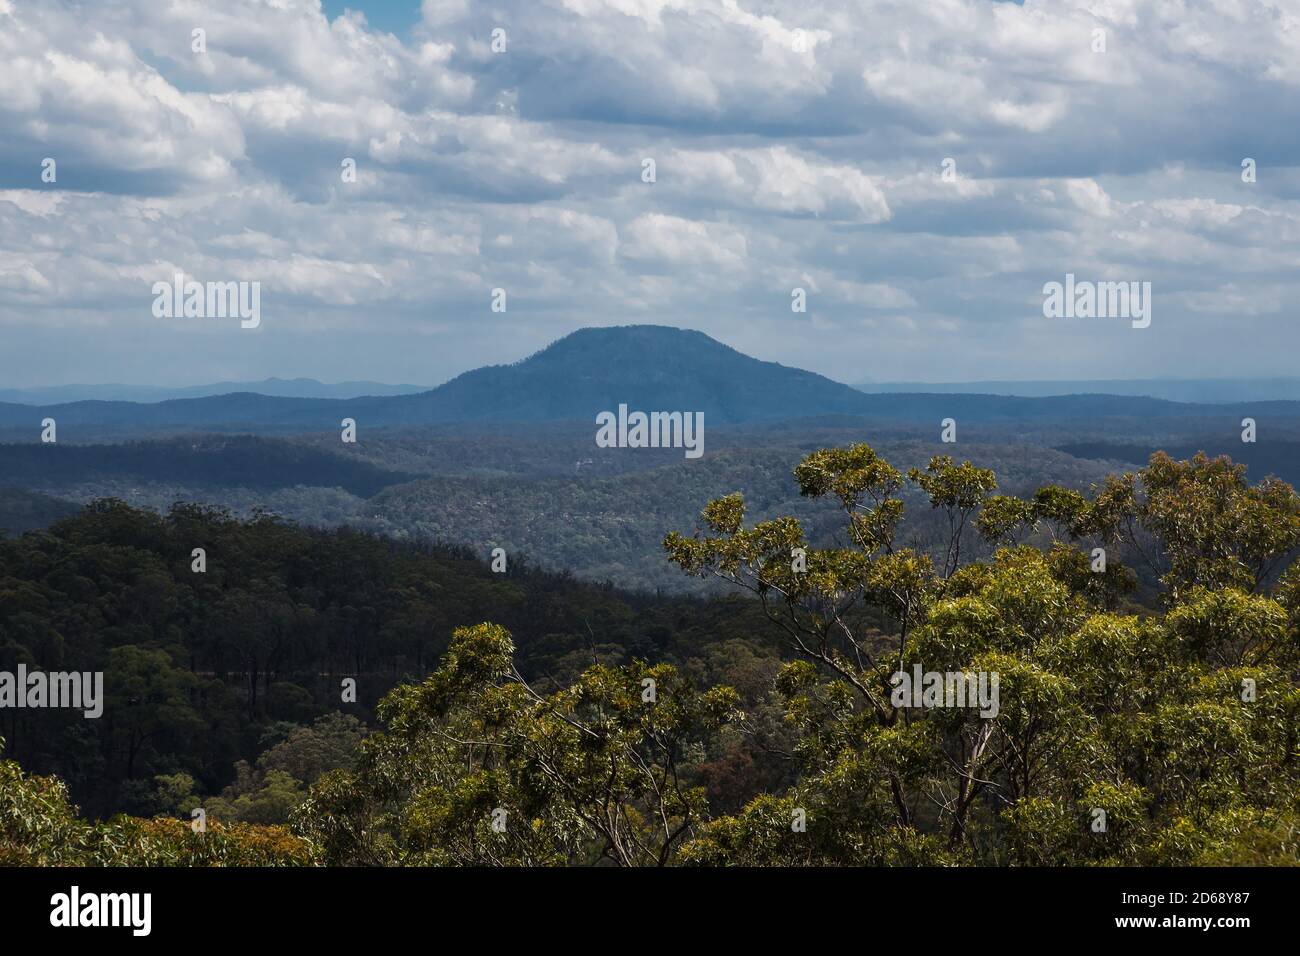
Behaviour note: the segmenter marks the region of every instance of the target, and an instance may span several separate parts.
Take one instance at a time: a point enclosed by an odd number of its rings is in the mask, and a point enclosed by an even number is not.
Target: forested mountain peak
[[[702,413],[709,426],[768,422],[840,415],[890,422],[925,423],[929,429],[949,415],[965,422],[1063,422],[1109,418],[1146,421],[1158,418],[1201,419],[1208,429],[1266,412],[1275,417],[1296,417],[1300,404],[1285,401],[1203,405],[1124,396],[1092,394],[1033,398],[980,394],[868,394],[813,372],[754,358],[697,331],[652,324],[578,329],[519,362],[471,370],[430,391],[402,395],[375,395],[348,399],[298,398],[242,393],[145,403],[93,401],[37,406],[0,403],[0,427],[34,429],[47,416],[79,441],[100,435],[82,426],[119,426],[142,428],[334,429],[347,416],[366,427],[474,423],[593,422],[600,412],[614,412],[623,403],[632,411]]]
[[[528,363],[558,365],[569,362],[589,363],[613,358],[638,363],[646,363],[665,358],[679,358],[689,354],[703,361],[749,363],[755,360],[699,331],[656,324],[635,324],[637,325],[580,328],[560,338],[516,365]]]
[[[861,412],[868,404],[856,390],[814,373],[752,358],[698,331],[653,325],[578,329],[524,360],[509,366],[493,366],[468,372],[421,398],[433,405],[435,418],[515,420],[585,419],[623,403],[642,410],[700,411],[713,423],[767,420],[809,414]]]

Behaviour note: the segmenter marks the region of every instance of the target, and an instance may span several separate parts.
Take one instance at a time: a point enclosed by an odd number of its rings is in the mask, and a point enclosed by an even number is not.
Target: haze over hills
[[[381,396],[410,394],[428,390],[428,386],[404,384],[393,385],[370,381],[351,381],[329,384],[310,378],[283,379],[272,377],[261,381],[239,382],[226,381],[203,385],[178,387],[114,384],[78,384],[18,389],[0,389],[0,402],[33,405],[48,405],[87,401],[120,401],[150,403],[183,398],[196,398],[244,392],[284,397],[345,399],[366,396]]]
[[[801,508],[789,471],[808,450],[867,441],[920,468],[934,454],[950,452],[995,470],[1006,489],[1056,482],[1082,490],[1107,473],[1143,465],[1156,448],[1226,454],[1249,465],[1251,478],[1300,479],[1300,403],[1283,401],[1213,404],[1102,394],[1026,397],[987,394],[864,392],[810,372],[747,356],[699,332],[656,326],[582,329],[515,363],[474,369],[432,390],[412,394],[336,399],[238,393],[146,403],[88,401],[47,406],[0,405],[0,484],[21,488],[0,504],[0,526],[22,529],[58,515],[61,502],[113,497],[165,511],[175,500],[218,504],[244,516],[261,507],[315,527],[347,525],[398,537],[413,535],[528,555],[542,564],[635,587],[683,588],[657,544],[666,528],[689,527],[710,495],[741,490],[758,513],[810,515]],[[597,448],[594,416],[622,404],[633,410],[703,412],[708,430],[705,461],[685,460],[678,449]],[[940,423],[951,416],[960,426],[958,446],[939,444]],[[48,416],[58,421],[58,445],[39,443],[40,421]],[[1260,442],[1242,444],[1240,422],[1246,415],[1260,422]],[[340,443],[339,424],[347,417],[358,422],[358,442]]]
[[[864,382],[854,386],[865,393],[943,393],[988,394],[1024,397],[1039,397],[1096,394],[1147,397],[1187,403],[1219,403],[1279,400],[1300,401],[1300,377],[1276,377],[1251,379],[1228,378],[1192,379],[1038,380],[1020,381],[998,380],[942,383],[918,382]]]
[[[87,401],[36,406],[0,405],[0,424],[14,425],[52,416],[61,424],[211,425],[336,427],[342,417],[354,417],[369,424],[400,425],[470,422],[592,421],[598,411],[616,409],[620,403],[645,410],[701,411],[711,425],[827,414],[862,414],[868,403],[859,391],[816,374],[750,358],[698,332],[656,326],[580,329],[518,363],[469,371],[434,389],[416,394],[349,399],[270,396],[247,392],[146,403]]]
[[[1270,400],[1300,400],[1300,377],[1263,378],[1042,380],[992,380],[957,382],[862,382],[852,387],[867,394],[976,394],[1021,397],[1053,397],[1089,394],[1147,397],[1187,403],[1213,403]],[[244,393],[289,398],[351,399],[363,397],[408,395],[430,391],[437,387],[405,383],[393,384],[365,380],[328,383],[305,377],[286,379],[273,377],[256,381],[224,381],[192,386],[161,386],[108,383],[0,389],[0,402],[42,406],[88,401],[146,403]],[[495,368],[512,368],[516,366],[497,366],[464,373],[463,378]],[[657,328],[643,325],[642,330]]]
[[[336,429],[343,418],[352,417],[362,426],[569,421],[593,422],[596,414],[626,404],[632,410],[702,412],[710,426],[832,416],[853,416],[880,421],[935,423],[950,415],[971,422],[1035,423],[1107,418],[1225,420],[1243,414],[1296,418],[1300,413],[1300,402],[1255,402],[1241,406],[1173,402],[1160,399],[1097,394],[1035,398],[931,392],[869,394],[812,372],[751,358],[699,332],[662,326],[638,326],[580,329],[516,364],[486,367],[467,372],[434,389],[412,394],[341,399],[271,396],[248,392],[147,403],[95,401],[40,405],[0,404],[0,426],[35,428],[47,416],[64,426],[118,426],[247,429]],[[65,432],[60,437],[77,442],[95,438]]]

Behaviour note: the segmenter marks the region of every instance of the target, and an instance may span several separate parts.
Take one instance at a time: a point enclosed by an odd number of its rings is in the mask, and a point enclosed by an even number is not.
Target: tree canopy
[[[844,523],[837,544],[815,548],[792,516],[747,523],[744,496],[724,495],[704,507],[699,529],[665,537],[667,557],[686,573],[723,580],[753,600],[710,605],[781,637],[784,660],[766,657],[766,641],[713,640],[670,662],[659,637],[627,655],[602,655],[593,640],[583,665],[570,653],[560,681],[499,622],[457,627],[431,675],[393,686],[376,709],[377,731],[337,714],[285,732],[209,807],[216,817],[247,819],[195,835],[176,817],[85,823],[69,808],[63,784],[0,762],[0,862],[153,860],[404,865],[1049,865],[1298,864],[1300,854],[1300,500],[1290,486],[1270,478],[1251,486],[1242,468],[1225,459],[1153,457],[1146,469],[1104,480],[1087,494],[1049,485],[1024,499],[1000,494],[993,472],[944,456],[902,474],[866,444],[809,453],[793,471],[800,495],[835,502]],[[125,745],[156,730],[138,700],[157,701],[169,726],[189,720],[194,676],[144,647],[116,646],[118,733]],[[277,633],[292,633],[294,612],[267,594],[261,616],[236,615],[211,638],[229,654],[265,660]],[[899,541],[909,484],[941,519],[942,541]],[[186,805],[193,778],[162,776],[158,793]],[[1153,596],[1135,590],[1139,578],[1160,582]],[[271,824],[289,814],[292,832]]]
[[[700,771],[720,735],[745,728],[747,716],[728,687],[695,690],[673,669],[637,661],[621,667],[592,666],[570,688],[544,697],[514,669],[510,635],[490,624],[459,630],[441,668],[423,684],[393,691],[380,713],[389,729],[366,740],[358,769],[327,775],[298,813],[295,827],[333,862],[411,863],[826,864],[1135,864],[1300,862],[1299,566],[1290,564],[1300,543],[1300,502],[1289,487],[1272,479],[1250,487],[1242,469],[1223,459],[1175,462],[1159,454],[1138,474],[1112,478],[1088,496],[1049,486],[1026,501],[997,495],[993,472],[941,456],[903,476],[865,444],[810,453],[794,471],[802,495],[835,499],[844,512],[844,546],[812,549],[793,517],[745,525],[745,501],[736,493],[709,503],[696,534],[666,536],[668,557],[690,574],[717,576],[752,593],[786,637],[791,657],[773,684],[798,770],[787,789],[757,795],[734,813],[710,813]],[[996,675],[1000,700],[993,714],[970,707],[919,706],[896,693],[897,675],[913,671]],[[904,482],[917,484],[945,518],[951,536],[929,551],[897,544]],[[1146,562],[1163,585],[1158,608],[1122,607],[1135,578],[1124,559]],[[962,562],[962,541],[970,527],[997,549],[989,560]]]

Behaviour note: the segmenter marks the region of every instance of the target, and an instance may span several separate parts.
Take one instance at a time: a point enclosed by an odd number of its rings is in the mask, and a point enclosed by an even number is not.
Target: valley
[[[706,593],[718,586],[672,573],[659,548],[666,528],[693,529],[701,507],[721,490],[744,492],[758,517],[791,513],[806,522],[817,545],[834,543],[835,510],[801,498],[791,478],[791,462],[812,449],[868,441],[905,467],[922,467],[935,454],[949,454],[997,472],[1003,492],[1016,494],[1051,482],[1083,492],[1106,475],[1142,466],[1157,448],[1228,455],[1250,466],[1252,480],[1269,474],[1300,481],[1300,402],[1246,405],[1263,423],[1263,440],[1241,444],[1238,406],[1195,405],[1129,396],[1084,395],[1028,398],[935,393],[866,395],[810,373],[750,359],[698,333],[654,326],[578,331],[519,364],[471,371],[433,392],[341,400],[241,394],[143,404],[85,402],[22,412],[29,418],[50,414],[60,421],[58,445],[41,445],[27,429],[0,429],[0,527],[28,530],[97,498],[110,497],[163,513],[177,500],[221,507],[242,518],[265,512],[314,528],[345,527],[403,540],[462,546],[484,557],[495,547],[541,568],[633,590]],[[670,397],[688,411],[703,410],[708,452],[698,459],[680,449],[601,444],[600,414],[614,408],[666,409]],[[305,428],[301,421],[344,414],[358,419],[356,443],[343,443],[337,427]],[[903,530],[922,547],[938,533],[920,509]],[[940,442],[940,420],[955,419],[957,442]],[[406,422],[420,410],[457,421]]]

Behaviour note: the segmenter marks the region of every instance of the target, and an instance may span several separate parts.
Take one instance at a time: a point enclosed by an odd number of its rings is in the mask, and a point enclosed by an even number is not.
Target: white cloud
[[[620,249],[623,256],[635,260],[655,260],[677,266],[688,272],[702,267],[717,266],[734,269],[742,266],[747,254],[746,240],[739,232],[724,226],[655,213],[639,216],[626,227]]]
[[[1100,337],[1070,341],[1080,377],[1218,370],[1223,356],[1270,371],[1300,344],[1284,308],[1300,295],[1292,250],[1300,236],[1300,17],[1289,0],[1028,0],[1023,5],[975,0],[768,0],[501,0],[489,9],[460,0],[426,0],[420,24],[405,38],[372,29],[361,12],[327,19],[316,0],[235,0],[221,4],[0,0],[0,316],[7,345],[54,327],[88,330],[36,361],[21,348],[1,349],[0,375],[16,383],[64,379],[80,348],[87,368],[137,333],[183,357],[193,378],[204,378],[205,353],[182,348],[184,332],[148,323],[147,282],[174,267],[201,278],[262,280],[269,304],[258,357],[268,375],[323,354],[312,334],[324,326],[357,338],[337,361],[389,362],[380,378],[436,380],[483,361],[505,361],[577,326],[627,318],[694,326],[840,377],[960,378],[1030,376],[1051,331],[1033,324],[1036,289],[1065,273],[1154,281],[1161,301],[1151,333],[1120,352]],[[375,334],[417,335],[458,327],[458,348],[419,358]],[[508,287],[515,335],[484,327],[487,288]],[[810,322],[791,331],[788,294],[794,280],[817,290]],[[490,29],[500,23],[510,34],[507,54],[490,51]],[[1240,181],[1241,157],[1258,160],[1259,182]],[[190,50],[193,27],[206,29],[208,53]],[[57,160],[58,182],[41,182],[43,158]],[[357,182],[341,181],[343,158],[357,160]],[[644,157],[656,159],[657,182],[640,180]],[[957,181],[942,180],[944,157],[956,159]],[[1094,29],[1105,29],[1106,53],[1092,51]],[[340,367],[296,371],[353,378]],[[962,367],[994,356],[1003,368]],[[414,361],[440,363],[416,376]]]

